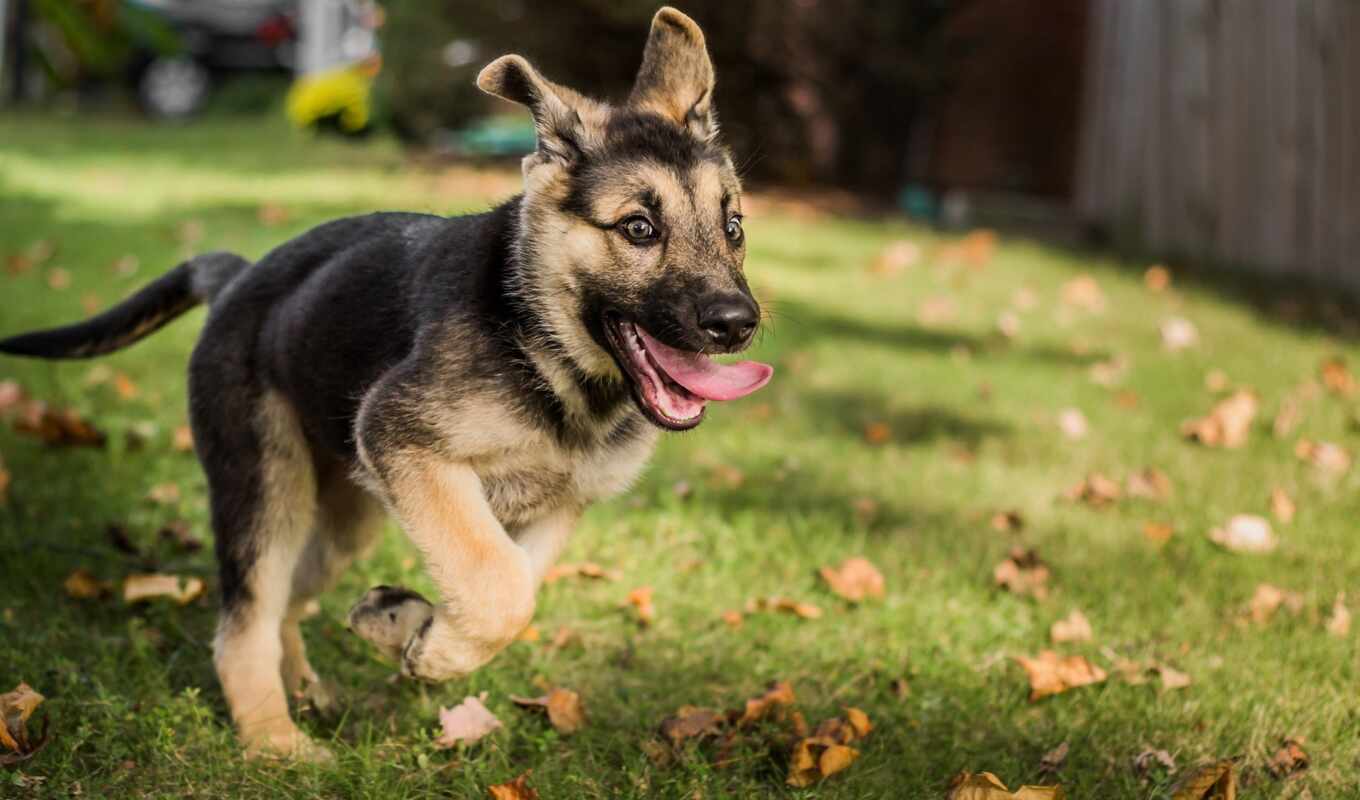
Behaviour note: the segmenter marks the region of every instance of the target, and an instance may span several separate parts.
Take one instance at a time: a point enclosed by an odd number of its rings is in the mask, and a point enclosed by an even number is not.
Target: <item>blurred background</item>
[[[817,190],[822,200],[850,209],[893,209],[944,226],[1001,225],[1329,285],[1358,285],[1353,257],[1360,245],[1360,54],[1360,5],[1350,0],[928,0],[860,3],[696,0],[682,5],[704,27],[720,79],[718,100],[725,133],[753,183]],[[129,111],[169,125],[203,115],[287,113],[295,125],[358,135],[380,130],[423,156],[482,159],[518,155],[533,146],[527,117],[478,93],[472,80],[483,63],[506,51],[524,52],[557,80],[607,97],[625,94],[638,61],[640,36],[656,6],[654,0],[531,2],[527,0],[442,2],[342,0],[1,0],[4,99],[9,106],[58,108],[74,115]]]

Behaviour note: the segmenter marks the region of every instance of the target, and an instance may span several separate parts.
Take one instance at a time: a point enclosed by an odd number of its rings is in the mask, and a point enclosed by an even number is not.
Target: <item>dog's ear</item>
[[[717,122],[712,101],[715,80],[713,67],[707,51],[703,32],[691,18],[671,7],[663,7],[654,16],[642,63],[629,99],[629,104],[655,112],[687,128],[701,139],[712,140],[717,134]]]
[[[591,102],[573,91],[548,81],[523,56],[507,55],[495,60],[482,69],[476,80],[477,86],[488,94],[526,106],[531,112],[535,124],[539,152],[566,165],[582,158],[587,146],[588,133],[581,114]]]

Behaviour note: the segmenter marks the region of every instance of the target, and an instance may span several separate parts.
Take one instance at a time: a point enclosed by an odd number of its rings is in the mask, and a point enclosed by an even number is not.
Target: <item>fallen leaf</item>
[[[1286,490],[1281,487],[1276,487],[1272,489],[1270,502],[1273,516],[1280,524],[1287,524],[1291,523],[1296,513],[1296,505]]]
[[[132,379],[126,373],[118,372],[114,374],[113,385],[115,392],[121,399],[126,400],[134,399],[140,394],[140,390]]]
[[[1297,398],[1291,396],[1283,399],[1272,422],[1272,432],[1275,438],[1282,439],[1290,435],[1301,421],[1302,415],[1301,404]]]
[[[866,425],[863,432],[864,439],[868,444],[875,445],[881,445],[890,441],[892,437],[892,432],[890,427],[886,423],[880,422],[871,422]]]
[[[1268,520],[1262,517],[1254,515],[1239,514],[1232,517],[1224,527],[1211,529],[1209,539],[1224,548],[1237,553],[1265,553],[1273,551],[1277,547],[1278,542]]]
[[[103,302],[99,295],[92,292],[86,292],[81,295],[80,301],[81,307],[87,316],[92,316],[98,312],[103,306]]]
[[[476,696],[468,696],[459,704],[452,708],[440,707],[439,718],[441,733],[434,743],[435,749],[449,749],[461,744],[473,744],[503,726],[501,722],[485,707],[486,691]]]
[[[494,800],[538,800],[539,794],[535,789],[529,786],[527,782],[530,772],[526,772],[513,780],[507,783],[493,785],[488,788],[489,795]]]
[[[1222,759],[1192,768],[1185,773],[1172,790],[1171,800],[1236,800],[1237,792],[1237,784],[1234,761]]]
[[[99,580],[92,574],[83,568],[77,568],[70,573],[63,583],[63,587],[67,595],[74,599],[94,599],[112,594],[113,586],[108,582]]]
[[[180,605],[186,605],[201,595],[206,587],[203,580],[196,577],[184,577],[167,574],[136,574],[127,576],[123,583],[123,600],[129,604],[162,597],[170,599]]]
[[[1060,292],[1060,299],[1064,305],[1095,314],[1103,313],[1107,305],[1105,296],[1100,286],[1092,276],[1083,274],[1073,278],[1062,285]]]
[[[1208,447],[1240,448],[1245,444],[1250,433],[1251,426],[1258,409],[1258,400],[1251,390],[1239,390],[1215,405],[1207,416],[1186,421],[1181,426],[1182,435]]]
[[[1009,791],[1003,782],[994,774],[987,772],[973,774],[965,771],[955,776],[950,783],[948,800],[1062,800],[1065,796],[1060,786],[1055,785],[1047,786],[1025,785],[1013,792]]]
[[[1190,321],[1181,317],[1166,318],[1159,327],[1163,348],[1170,352],[1177,352],[1196,346],[1199,341],[1199,334],[1195,325]]]
[[[47,743],[46,726],[36,740],[31,736],[27,727],[28,720],[45,698],[22,680],[13,691],[0,695],[0,746],[10,753],[0,755],[0,765],[12,764],[30,757]]]
[[[745,483],[745,473],[740,469],[730,464],[718,464],[713,466],[709,474],[709,483],[714,486],[730,489],[740,488]]]
[[[1204,381],[1204,385],[1207,390],[1216,394],[1226,391],[1231,386],[1231,381],[1227,373],[1220,369],[1211,369],[1206,375]]]
[[[1041,773],[1050,773],[1057,772],[1063,765],[1069,753],[1069,743],[1065,741],[1043,755],[1041,759],[1039,768]]]
[[[1058,425],[1063,435],[1072,440],[1081,440],[1087,436],[1089,429],[1089,425],[1086,417],[1079,409],[1071,408],[1066,408],[1059,411],[1058,418]]]
[[[172,542],[178,550],[185,552],[197,552],[203,548],[203,542],[192,534],[188,523],[182,520],[174,520],[159,528],[158,534],[161,539]]]
[[[766,718],[792,706],[796,700],[791,684],[784,681],[774,682],[762,695],[746,700],[742,709],[729,715],[738,728]]]
[[[1325,628],[1328,633],[1337,637],[1348,637],[1351,625],[1351,615],[1345,603],[1345,593],[1343,592],[1337,595],[1332,607],[1331,612],[1325,623]]]
[[[1258,624],[1264,624],[1269,622],[1282,605],[1294,614],[1298,614],[1303,609],[1304,601],[1300,594],[1284,590],[1271,584],[1263,583],[1256,587],[1248,605],[1248,611],[1251,621]]]
[[[845,560],[837,567],[824,566],[820,568],[819,574],[833,592],[851,602],[858,603],[867,598],[882,598],[885,594],[885,583],[883,575],[873,564],[863,557],[853,557]]]
[[[1118,483],[1100,473],[1092,473],[1083,480],[1064,491],[1063,497],[1071,501],[1081,501],[1094,508],[1102,508],[1110,505],[1121,498],[1122,491]]]
[[[683,705],[674,716],[664,719],[660,726],[660,734],[673,745],[678,746],[688,739],[701,738],[719,733],[723,724],[726,720],[726,716],[720,712],[710,709]]]
[[[1153,292],[1162,292],[1170,286],[1172,279],[1170,271],[1164,266],[1159,264],[1155,264],[1147,268],[1144,274],[1144,282],[1146,287]]]
[[[992,528],[999,532],[1018,532],[1024,529],[1024,518],[1018,510],[1010,510],[1006,511],[998,511],[991,517],[990,522]]]
[[[38,438],[50,446],[82,446],[103,447],[106,441],[105,435],[71,409],[54,409],[40,401],[33,401],[26,404],[13,423],[16,431]]]
[[[1036,551],[1017,547],[1011,549],[1009,556],[993,569],[993,578],[996,585],[1018,595],[1029,595],[1041,600],[1048,595],[1047,583],[1050,576],[1050,569],[1039,557]]]
[[[71,275],[68,269],[58,267],[54,267],[48,271],[46,281],[49,288],[55,291],[63,291],[69,288],[71,284]]]
[[[934,296],[923,301],[918,308],[917,318],[922,327],[935,327],[951,321],[957,316],[957,305],[951,297],[945,296]]]
[[[1011,303],[1018,311],[1023,312],[1031,311],[1038,307],[1040,300],[1038,292],[1032,288],[1027,286],[1022,286],[1013,293],[1011,299]]]
[[[1345,360],[1338,355],[1325,360],[1320,366],[1320,376],[1324,387],[1329,391],[1339,396],[1346,397],[1352,397],[1360,384],[1348,370]]]
[[[789,771],[786,784],[800,788],[812,785],[850,766],[859,756],[859,751],[850,747],[838,744],[831,740],[814,737],[806,737],[795,742],[790,758]]]
[[[745,609],[747,613],[780,611],[793,614],[804,619],[819,619],[824,613],[819,607],[809,603],[801,602],[781,596],[769,596],[753,599],[747,602]]]
[[[1093,363],[1088,370],[1088,377],[1096,384],[1109,388],[1117,386],[1125,377],[1129,369],[1129,362],[1127,358],[1121,355],[1116,355],[1106,360]]]
[[[1159,546],[1164,544],[1170,539],[1174,532],[1173,526],[1167,523],[1157,522],[1146,522],[1143,527],[1143,531],[1144,537],[1153,543]]]
[[[116,276],[125,278],[134,275],[138,270],[140,266],[140,260],[134,255],[128,254],[120,257],[110,264],[109,270]]]
[[[1160,680],[1160,687],[1164,692],[1188,687],[1192,682],[1190,675],[1165,664],[1157,664],[1153,668]]]
[[[162,505],[173,505],[179,502],[181,495],[180,489],[177,484],[170,482],[154,485],[146,494],[146,499],[154,503]]]
[[[622,579],[622,572],[618,570],[607,569],[594,562],[582,562],[580,563],[572,563],[556,564],[550,567],[546,572],[543,579],[543,583],[552,583],[568,577],[579,577],[599,580],[616,581]]]
[[[1175,760],[1167,750],[1146,749],[1133,758],[1133,767],[1136,774],[1141,777],[1145,776],[1155,765],[1159,765],[1168,771],[1174,771],[1176,767]]]
[[[272,227],[287,223],[291,218],[291,212],[287,207],[274,203],[265,203],[260,205],[257,211],[257,217],[261,224]]]
[[[535,625],[530,624],[523,629],[515,638],[516,641],[533,643],[541,640],[541,633]]]
[[[20,410],[21,406],[28,400],[27,395],[19,384],[12,380],[0,381],[0,415],[8,416],[13,413]]]
[[[654,589],[650,586],[642,586],[630,591],[626,597],[626,603],[634,608],[639,621],[643,625],[648,625],[655,620],[655,608],[653,602]]]
[[[1050,628],[1050,639],[1055,643],[1079,642],[1090,641],[1094,635],[1089,622],[1081,610],[1073,609],[1066,618],[1055,621]]]
[[[921,247],[912,241],[903,239],[891,242],[880,251],[871,264],[870,272],[876,275],[888,277],[898,274],[919,262],[921,255]]]
[[[5,466],[3,460],[4,459],[0,459],[0,507],[7,505],[8,497],[7,493],[11,480],[11,474]]]
[[[996,330],[1003,337],[1007,339],[1013,339],[1019,335],[1021,324],[1020,318],[1018,314],[1012,311],[1007,310],[998,315],[996,322]]]
[[[890,684],[890,689],[893,695],[899,699],[905,699],[911,694],[910,683],[906,678],[893,678]]]
[[[722,613],[721,618],[725,624],[732,628],[739,628],[743,624],[744,618],[741,612],[734,609],[729,609]]]
[[[1072,689],[1105,681],[1108,676],[1102,669],[1088,661],[1085,657],[1075,655],[1063,657],[1051,650],[1044,650],[1036,657],[1017,656],[1015,660],[1026,670],[1031,690],[1029,697],[1031,702]]]
[[[191,429],[186,425],[182,425],[175,428],[172,435],[172,446],[175,451],[187,453],[194,451],[194,441]]]
[[[1170,497],[1173,492],[1172,484],[1168,476],[1158,469],[1150,467],[1128,475],[1125,482],[1125,489],[1129,497],[1152,500],[1160,502]]]
[[[1310,758],[1302,746],[1303,740],[1292,738],[1284,738],[1281,746],[1268,762],[1267,767],[1274,777],[1281,779],[1292,776],[1309,768],[1310,764]]]
[[[1317,442],[1307,439],[1300,439],[1295,448],[1295,453],[1297,457],[1312,464],[1318,471],[1328,475],[1339,475],[1348,471],[1351,464],[1351,457],[1347,450],[1339,445],[1328,442]]]
[[[512,696],[511,699],[515,704],[526,707],[540,707],[546,710],[550,722],[555,730],[564,735],[569,735],[579,730],[585,725],[586,719],[584,706],[578,694],[570,689],[555,687],[545,695],[534,698]]]

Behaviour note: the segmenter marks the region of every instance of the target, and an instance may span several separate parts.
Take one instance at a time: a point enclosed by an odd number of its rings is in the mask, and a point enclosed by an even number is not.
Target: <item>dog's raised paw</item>
[[[434,616],[434,606],[418,593],[406,588],[382,585],[372,588],[350,609],[348,623],[351,630],[377,648],[391,660],[399,662],[406,643]]]

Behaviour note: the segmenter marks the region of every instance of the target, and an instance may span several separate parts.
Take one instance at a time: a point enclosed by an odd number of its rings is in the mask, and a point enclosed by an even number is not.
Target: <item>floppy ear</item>
[[[701,139],[710,140],[717,135],[717,122],[713,107],[714,70],[707,51],[703,32],[691,18],[671,7],[663,7],[654,16],[642,63],[629,99],[629,104],[653,111],[689,129]]]
[[[530,110],[535,124],[539,151],[547,156],[568,164],[581,158],[585,149],[586,130],[580,114],[581,107],[589,102],[576,93],[547,80],[525,59],[517,55],[506,55],[495,60],[482,69],[477,78],[477,86],[488,94],[526,106]]]

